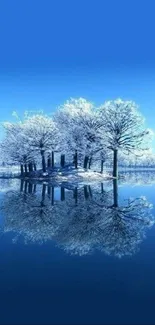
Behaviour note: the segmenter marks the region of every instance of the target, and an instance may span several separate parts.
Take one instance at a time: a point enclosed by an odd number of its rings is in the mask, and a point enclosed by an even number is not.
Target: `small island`
[[[16,177],[23,179],[54,182],[83,182],[100,181],[107,179],[118,179],[118,165],[119,159],[125,160],[137,159],[141,160],[144,155],[149,154],[149,142],[151,139],[152,131],[145,128],[144,124],[144,120],[135,103],[131,101],[124,101],[120,99],[109,101],[98,107],[92,103],[83,98],[76,99],[72,98],[62,105],[51,115],[47,115],[42,112],[33,113],[29,112],[25,112],[24,117],[20,117],[14,112],[15,121],[2,123],[4,131],[4,137],[0,144],[1,154],[1,159],[4,165],[20,166],[20,172]],[[112,171],[109,172],[104,168],[107,163],[112,167]]]

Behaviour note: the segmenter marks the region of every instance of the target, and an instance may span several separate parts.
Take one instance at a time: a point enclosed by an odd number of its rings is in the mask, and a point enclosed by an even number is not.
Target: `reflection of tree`
[[[143,239],[145,236],[146,229],[151,226],[154,222],[153,217],[150,210],[152,206],[148,203],[145,197],[142,197],[134,199],[129,199],[125,201],[123,206],[119,206],[118,204],[117,181],[114,181],[114,187],[113,185],[114,193],[114,202],[113,206],[107,209],[107,215],[105,219],[103,232],[102,235],[104,243],[103,250],[109,254],[113,254],[119,257],[126,255],[131,255],[137,251],[138,245]],[[102,249],[101,245],[100,247],[101,251]]]
[[[15,188],[14,187],[19,185],[19,181],[18,179],[6,178],[7,179],[3,178],[1,179],[0,180],[0,193],[4,192],[8,192],[11,188]]]
[[[54,187],[47,186],[47,183],[41,186],[37,185],[37,187],[29,183],[21,183],[20,192],[16,191],[11,191],[5,194],[2,208],[5,218],[4,231],[14,231],[19,235],[23,235],[26,242],[37,242],[41,243],[47,240],[55,240],[59,246],[69,253],[81,255],[91,253],[94,249],[98,249],[108,254],[113,254],[119,257],[126,255],[131,255],[137,251],[139,244],[145,236],[146,230],[155,222],[151,213],[151,206],[144,197],[126,200],[123,205],[119,206],[118,199],[117,181],[113,181],[113,192],[108,187],[108,191],[103,188],[104,185],[86,186],[72,190],[67,190],[63,187],[60,188],[60,200],[54,200]]]
[[[151,206],[147,201],[145,197],[127,200],[124,205],[119,207],[118,200],[117,181],[114,181],[113,188],[113,203],[108,206],[107,202],[109,203],[111,198],[111,192],[109,192],[109,202],[104,195],[98,201],[94,200],[94,195],[88,198],[83,205],[81,200],[80,203],[77,207],[73,209],[66,228],[62,229],[59,235],[59,241],[65,250],[70,252],[73,254],[78,254],[82,255],[92,251],[96,248],[109,254],[113,254],[119,257],[126,255],[131,255],[137,251],[139,243],[142,241],[145,236],[146,229],[153,224],[153,217],[151,214]]]
[[[59,227],[59,222],[61,222],[61,216],[60,211],[62,207],[61,200],[58,205],[53,205],[53,192],[53,188],[48,189],[48,193],[46,193],[47,189],[46,185],[42,185],[42,189],[39,185],[36,192],[36,186],[31,184],[25,181],[23,185],[21,182],[21,191],[11,191],[6,194],[4,198],[3,203],[2,211],[5,216],[5,220],[4,231],[13,231],[20,235],[24,235],[25,243],[30,242],[43,242],[52,239]]]

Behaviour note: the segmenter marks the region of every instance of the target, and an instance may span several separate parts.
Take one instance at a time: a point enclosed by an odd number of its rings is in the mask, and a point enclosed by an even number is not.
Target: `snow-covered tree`
[[[3,141],[1,144],[2,151],[4,156],[6,156],[6,159],[9,159],[15,163],[19,163],[21,166],[21,173],[23,173],[23,169],[25,166],[25,172],[27,172],[27,163],[29,166],[32,172],[32,162],[35,167],[35,162],[38,161],[38,157],[41,156],[43,172],[46,172],[46,166],[47,166],[45,158],[48,158],[48,167],[51,167],[51,165],[54,160],[54,154],[52,154],[57,147],[59,142],[58,135],[58,131],[55,122],[49,117],[45,115],[41,114],[32,115],[27,113],[24,116],[23,120],[17,120],[16,123],[4,123],[5,132],[5,136]]]
[[[99,150],[101,150],[100,144],[100,140],[98,131],[99,125],[94,106],[92,103],[83,98],[76,99],[72,98],[66,101],[64,105],[60,106],[58,110],[55,115],[55,119],[61,131],[62,145],[63,150],[68,150],[66,151],[74,152],[74,161],[76,169],[78,165],[78,155],[84,159],[84,168],[87,168],[89,162],[91,165],[91,160],[93,155]]]
[[[155,156],[151,150],[146,150],[149,145],[145,143],[151,135],[151,131],[144,128],[144,119],[138,111],[136,104],[131,101],[124,101],[120,99],[107,102],[96,110],[95,105],[83,98],[72,98],[61,105],[56,113],[53,114],[53,118],[45,115],[41,112],[25,111],[24,118],[19,117],[15,111],[12,115],[16,118],[16,122],[8,123],[4,123],[5,133],[4,139],[0,145],[1,153],[1,160],[4,165],[6,161],[15,164],[20,164],[21,168],[21,174],[27,174],[27,171],[31,172],[36,169],[36,164],[41,165],[44,173],[47,171],[47,167],[54,167],[54,151],[61,156],[61,165],[63,168],[65,161],[65,153],[69,161],[73,160],[75,168],[82,164],[85,169],[89,168],[95,164],[95,169],[100,164],[102,174],[104,163],[109,167],[113,166],[113,176],[117,178],[118,172],[118,150],[119,152],[119,166],[155,166]],[[112,161],[112,154],[113,156],[113,164]]]
[[[105,102],[99,109],[100,121],[103,127],[104,132],[105,132],[108,144],[108,148],[113,151],[113,176],[116,177],[118,176],[118,150],[121,150],[125,152],[132,152],[136,150],[140,150],[145,147],[143,144],[146,136],[150,132],[144,128],[144,120],[142,116],[139,112],[137,106],[134,102],[130,101],[124,101],[121,99],[117,99],[117,100]]]
[[[28,171],[27,168],[27,164],[32,164],[34,161],[34,157],[32,149],[31,149],[27,140],[25,136],[26,128],[24,124],[20,122],[16,123],[9,123],[7,122],[3,124],[5,131],[5,137],[1,144],[1,149],[3,156],[7,162],[11,162],[15,164],[20,164],[21,168],[21,175],[23,175],[25,169],[25,173],[29,172]]]
[[[39,154],[41,155],[42,165],[43,172],[45,173],[47,168],[46,161],[45,157],[51,155],[52,151],[54,151],[55,150],[58,143],[58,131],[56,125],[53,120],[49,117],[41,114],[37,115],[34,115],[31,117],[28,116],[24,123],[25,123],[25,128],[26,130],[25,135],[28,142],[29,146],[35,155]]]

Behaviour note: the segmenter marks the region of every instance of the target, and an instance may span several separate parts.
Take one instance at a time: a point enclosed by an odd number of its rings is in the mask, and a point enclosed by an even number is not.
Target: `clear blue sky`
[[[149,0],[54,0],[0,0],[0,120],[11,119],[11,111],[16,110],[21,114],[27,109],[33,110],[42,109],[49,114],[55,107],[70,97],[84,97],[99,104],[108,99],[119,98],[136,100],[147,120],[147,126],[155,129],[155,44],[154,40],[155,22],[155,0]]]

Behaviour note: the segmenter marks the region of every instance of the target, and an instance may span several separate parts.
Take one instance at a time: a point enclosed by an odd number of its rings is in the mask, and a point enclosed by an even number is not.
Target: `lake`
[[[36,184],[13,179],[0,179],[0,287],[1,291],[0,306],[0,324],[7,324],[155,324],[155,313],[154,309],[155,301],[155,172],[147,172],[123,173],[118,181],[106,181],[99,183],[79,184],[78,188],[73,184],[63,184],[59,186],[52,186],[47,183],[41,184]]]

